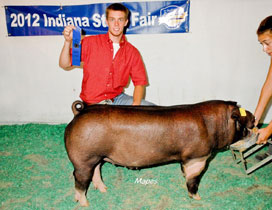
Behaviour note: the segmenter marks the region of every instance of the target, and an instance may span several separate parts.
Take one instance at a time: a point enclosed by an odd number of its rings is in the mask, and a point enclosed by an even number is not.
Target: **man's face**
[[[109,10],[108,17],[106,20],[106,22],[108,26],[108,30],[111,35],[117,37],[121,36],[123,34],[124,28],[127,25],[128,21],[126,18],[125,13],[122,11]]]
[[[263,47],[263,51],[267,53],[268,55],[272,57],[272,33],[271,33],[268,31],[262,34],[258,35],[258,39],[260,43],[260,45],[261,43]]]

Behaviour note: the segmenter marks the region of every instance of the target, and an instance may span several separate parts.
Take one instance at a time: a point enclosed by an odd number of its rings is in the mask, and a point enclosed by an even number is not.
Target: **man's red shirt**
[[[83,101],[90,104],[99,102],[106,99],[110,99],[122,93],[124,88],[128,83],[130,76],[134,85],[147,85],[147,78],[145,70],[145,67],[140,54],[136,48],[126,40],[124,34],[120,42],[120,48],[113,59],[113,44],[109,37],[108,33],[99,35],[85,37],[82,41],[82,47],[81,58],[83,63],[83,75],[82,88],[80,96]]]

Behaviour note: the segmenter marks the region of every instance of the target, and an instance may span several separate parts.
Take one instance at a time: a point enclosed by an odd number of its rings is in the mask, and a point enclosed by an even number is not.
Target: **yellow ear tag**
[[[240,114],[243,118],[244,117],[246,116],[246,113],[245,109],[241,108],[239,108]]]

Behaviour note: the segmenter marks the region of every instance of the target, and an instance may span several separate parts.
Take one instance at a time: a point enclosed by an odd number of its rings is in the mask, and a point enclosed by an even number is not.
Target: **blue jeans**
[[[117,96],[114,99],[114,103],[113,101],[112,105],[132,105],[133,101],[133,97],[128,95],[124,93],[121,93],[121,94]],[[156,105],[154,104],[143,99],[142,98],[141,105],[144,105],[149,106]]]

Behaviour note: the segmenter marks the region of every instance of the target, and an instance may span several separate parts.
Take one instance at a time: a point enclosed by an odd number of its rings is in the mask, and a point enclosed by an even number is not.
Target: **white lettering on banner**
[[[135,26],[138,21],[139,21],[139,25],[143,27],[146,26],[154,26],[155,24],[155,22],[158,17],[159,16],[151,16],[151,14],[149,11],[147,16],[139,16],[139,13],[137,12],[132,12],[131,17],[131,25],[134,26]]]
[[[104,13],[102,16],[100,14],[96,13],[92,16],[93,22],[94,20],[93,26],[99,28],[97,27],[101,27],[101,24],[103,27],[107,27],[106,22],[106,18]]]
[[[45,14],[43,14],[44,23],[44,27],[64,27],[68,25],[73,25],[83,27],[90,27],[89,18],[87,17],[65,17],[65,14],[60,14],[56,17],[49,17]],[[28,13],[25,16],[22,12],[17,14],[13,13],[10,15],[11,21],[11,27],[26,27],[24,26],[31,27],[40,27],[40,17],[37,13],[32,14]]]
[[[140,26],[153,26],[155,25],[155,21],[157,18],[157,16],[150,16],[150,14],[152,13],[148,12],[148,16],[141,16],[140,19]]]
[[[138,19],[139,15],[139,13],[137,12],[133,12],[131,15],[131,25],[134,27],[135,26],[137,21],[139,21],[139,17]]]
[[[90,26],[88,17],[65,17],[65,14],[59,14],[57,18],[53,17],[49,17],[45,14],[43,14],[44,20],[44,27],[64,27],[68,25],[73,25],[82,27],[88,27]]]
[[[24,27],[26,23],[28,27],[38,27],[40,26],[39,19],[40,21],[40,17],[39,15],[35,13],[31,15],[29,12],[26,16],[22,13],[17,14],[13,13],[10,16],[11,20],[12,19],[11,23],[11,27]]]

